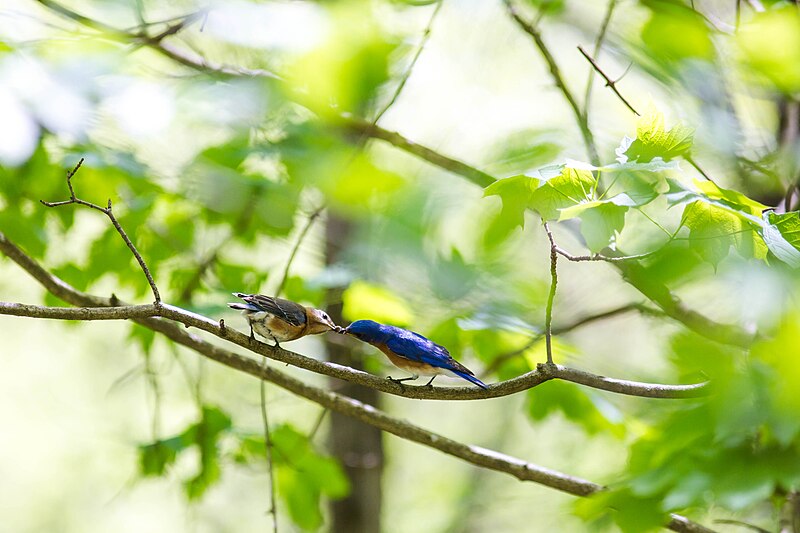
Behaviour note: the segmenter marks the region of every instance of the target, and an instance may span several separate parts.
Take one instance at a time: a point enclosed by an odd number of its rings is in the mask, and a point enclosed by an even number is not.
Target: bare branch
[[[701,168],[691,156],[687,154],[683,158],[702,175],[704,179],[713,183],[716,185],[716,182]]]
[[[638,116],[640,116],[640,114],[621,94],[616,87],[616,81],[609,78],[606,74],[591,56],[579,45],[577,48],[580,52],[590,63],[596,72],[600,74],[606,82],[606,86],[610,88],[627,107],[631,111]]]
[[[116,230],[122,238],[136,259],[147,279],[155,299],[156,305],[161,302],[159,291],[151,274],[143,258],[114,215],[112,209],[112,202],[109,198],[106,209],[100,206],[80,199],[76,197],[71,180],[85,160],[82,157],[75,167],[67,173],[66,179],[70,195],[70,199],[65,201],[53,202],[39,201],[44,205],[51,208],[58,207],[70,204],[79,204],[102,212],[109,218]]]
[[[268,512],[272,517],[273,533],[278,533],[278,518],[276,502],[276,487],[273,460],[273,445],[270,432],[268,417],[266,394],[266,380],[259,380],[261,413],[265,440],[265,450],[270,488],[270,508]],[[263,358],[263,369],[267,369],[267,358]]]
[[[552,314],[553,304],[557,286],[558,279],[557,274],[557,263],[558,255],[556,249],[556,245],[551,231],[547,222],[543,220],[543,225],[550,244],[550,268],[551,280],[546,307],[545,322],[545,332],[547,365],[553,365],[552,348]]]
[[[114,307],[48,307],[18,303],[0,302],[0,314],[7,315],[45,319],[88,321],[109,320],[123,320],[158,316],[158,311],[155,305],[151,304],[143,305],[129,305]]]
[[[593,135],[589,127],[586,117],[581,111],[577,101],[563,79],[560,69],[548,47],[546,46],[539,30],[524,19],[510,0],[504,0],[508,13],[516,22],[521,29],[531,36],[548,66],[554,82],[561,92],[572,110],[584,140],[592,165],[600,166],[600,159],[595,144]]]
[[[594,44],[593,56],[598,57],[610,23],[616,4],[617,0],[610,0]],[[594,71],[590,69],[584,96],[584,107],[583,114],[588,122],[588,112],[591,99],[591,95],[594,78]]]
[[[346,131],[350,131],[385,141],[399,149],[416,156],[434,165],[458,175],[465,177],[474,183],[484,188],[498,180],[489,174],[458,160],[442,154],[430,148],[410,140],[399,133],[387,130],[364,120],[347,115],[343,115],[337,118],[335,125]]]
[[[664,316],[664,313],[659,310],[637,303],[631,303],[606,311],[583,317],[570,324],[552,329],[552,334],[559,335],[569,332],[584,325],[610,318],[632,311],[638,311],[643,314],[649,314],[655,316]],[[485,368],[485,373],[490,374],[495,372],[504,364],[511,359],[520,355],[532,347],[544,337],[543,333],[532,336],[526,343],[519,348],[499,355]]]
[[[125,31],[108,25],[80,14],[52,0],[37,0],[40,4],[57,13],[90,28],[102,33],[104,37],[123,43],[140,43],[169,58],[176,62],[188,67],[224,75],[259,77],[282,80],[280,76],[272,72],[262,69],[250,69],[242,67],[233,67],[208,61],[201,57],[177,48],[162,40],[157,42],[149,41],[138,34]]]
[[[459,387],[400,386],[387,380],[343,366],[325,362],[273,347],[264,343],[251,344],[249,337],[226,326],[215,331],[209,324],[219,324],[199,315],[167,304],[89,308],[48,307],[0,302],[0,314],[38,318],[69,320],[118,320],[164,317],[187,326],[199,326],[204,330],[271,359],[321,374],[352,382],[391,394],[416,399],[469,400],[502,397],[529,389],[551,379],[561,379],[616,393],[649,398],[691,398],[706,395],[708,383],[686,385],[667,385],[618,380],[614,380],[558,365],[547,365],[513,379],[491,385],[488,390]],[[79,305],[110,305],[110,300],[80,293],[57,278],[53,277],[43,284],[57,296],[68,301],[75,301]],[[5,252],[5,246],[0,238],[0,248]]]
[[[284,289],[288,278],[291,266],[301,245],[312,226],[326,207],[323,205],[312,212],[309,216],[304,226],[300,232],[284,268],[281,280],[275,291],[275,296],[280,296]]]
[[[54,295],[74,305],[89,307],[112,307],[107,310],[91,310],[84,316],[105,316],[109,319],[141,319],[146,316],[167,318],[188,327],[195,327],[263,356],[316,373],[348,381],[398,396],[419,399],[458,400],[473,400],[506,396],[526,390],[554,378],[563,379],[559,373],[557,364],[546,372],[538,369],[512,379],[490,385],[488,390],[465,387],[433,387],[400,385],[373,375],[344,366],[321,361],[263,343],[250,340],[249,336],[201,315],[166,304],[146,306],[120,306],[120,301],[90,295],[81,292],[44,270],[38,263],[23,252],[0,233],[0,251],[18,264]],[[705,393],[706,385],[655,385],[646,383],[626,382],[630,384],[622,393],[659,398],[683,398],[700,396]],[[41,318],[77,319],[83,311],[70,308],[30,306],[18,307],[24,304],[4,304],[0,309],[0,313]],[[131,314],[125,314],[124,309],[136,309]],[[603,386],[603,390],[615,391]]]
[[[423,33],[422,37],[415,53],[399,82],[391,98],[375,116],[372,123],[377,124],[383,116],[394,104],[398,98],[406,84],[430,37],[433,24],[445,0],[437,0],[436,5],[432,13],[428,23]]]
[[[611,262],[611,263],[641,259],[653,255],[656,251],[628,256],[608,256],[597,253],[589,255],[576,256],[571,254],[562,248],[556,245],[555,248],[555,252],[572,262],[581,262],[598,261]]]

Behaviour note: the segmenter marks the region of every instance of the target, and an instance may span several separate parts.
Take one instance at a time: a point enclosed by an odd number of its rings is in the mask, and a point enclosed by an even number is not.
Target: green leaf
[[[188,498],[192,500],[201,498],[206,490],[218,480],[220,475],[218,442],[222,432],[227,431],[232,425],[230,417],[224,412],[218,408],[205,405],[202,410],[202,417],[200,421],[186,430],[182,435],[183,439],[190,440],[199,448],[200,456],[200,467],[197,474],[184,482],[184,488]]]
[[[335,459],[320,454],[315,450],[306,436],[286,423],[272,428],[271,437],[273,448],[273,466],[276,476],[277,488],[276,492],[285,503],[290,516],[296,525],[307,530],[318,529],[322,524],[322,514],[320,508],[322,494],[331,498],[341,498],[347,495],[350,489],[349,482],[342,468]],[[262,436],[251,435],[241,439],[234,458],[237,462],[245,464],[255,462],[262,463],[266,460],[264,440]]]
[[[728,255],[730,247],[736,243],[736,235],[743,230],[741,220],[729,212],[716,206],[699,201],[695,201],[685,208],[682,219],[682,224],[689,228],[689,238],[690,246],[701,255],[701,257],[715,266]]]
[[[486,187],[484,191],[484,197],[495,195],[500,197],[502,202],[502,208],[501,215],[505,220],[506,224],[513,229],[515,226],[524,227],[524,213],[532,197],[533,193],[539,186],[539,180],[523,175],[519,175],[499,180]]]
[[[578,500],[575,504],[576,514],[585,520],[597,524],[613,520],[623,533],[640,533],[659,530],[669,521],[669,514],[660,509],[660,503],[658,499],[638,496],[624,488],[617,488],[598,492],[586,498]]]
[[[800,213],[794,212],[779,214],[770,212],[763,215],[764,224],[762,234],[764,240],[770,252],[779,259],[793,268],[800,268]]]
[[[154,443],[140,446],[139,451],[140,474],[146,477],[159,477],[164,475],[168,466],[174,464],[178,453],[186,448],[187,442],[180,437],[175,437],[170,439],[160,440]]]
[[[162,476],[170,465],[174,463],[178,455],[188,448],[196,446],[199,450],[200,463],[196,475],[183,482],[185,492],[189,500],[199,499],[211,485],[217,481],[220,475],[218,442],[222,434],[231,428],[232,423],[230,417],[223,411],[213,406],[203,406],[200,420],[189,426],[182,432],[172,437],[139,447],[140,472],[144,476]]]
[[[352,321],[362,319],[368,319],[400,326],[407,326],[413,322],[414,316],[410,306],[403,299],[386,288],[370,284],[363,281],[356,281],[348,287],[342,295],[343,307],[342,313],[345,318]]]
[[[589,435],[607,431],[618,437],[625,435],[625,428],[622,422],[621,415],[614,407],[599,396],[591,393],[573,383],[556,380],[551,380],[530,390],[528,394],[528,414],[534,420],[541,420],[556,412],[561,412],[569,420],[581,426]]]
[[[609,246],[613,245],[616,239],[616,235],[623,230],[625,219],[625,214],[629,208],[616,205],[612,203],[604,203],[585,211],[580,215],[581,221],[581,232],[585,239],[587,246],[591,252],[596,253]]]
[[[566,167],[561,173],[541,184],[531,195],[529,205],[541,215],[545,220],[555,220],[559,218],[560,210],[591,200],[596,182],[590,171]]]
[[[760,79],[767,82],[769,88],[775,87],[790,96],[800,90],[800,16],[790,3],[786,3],[784,6],[761,13],[755,13],[753,17],[738,30],[736,37],[741,53],[742,62]]]
[[[688,59],[699,59],[712,60],[714,56],[714,48],[706,22],[694,11],[676,3],[658,1],[660,2],[646,2],[653,11],[651,18],[643,27],[641,37],[651,56],[656,60],[667,64],[679,62]]]
[[[557,133],[553,131],[544,130],[525,130],[515,132],[499,141],[490,151],[490,155],[486,158],[491,162],[485,167],[488,173],[494,175],[512,175],[524,173],[555,160],[561,151],[561,147],[556,143]]]
[[[678,124],[667,130],[664,123],[664,115],[652,108],[647,114],[640,118],[637,124],[637,136],[624,153],[625,159],[621,162],[634,161],[645,163],[653,161],[657,156],[666,162],[677,157],[686,155],[691,148],[694,134],[694,130],[690,127]]]

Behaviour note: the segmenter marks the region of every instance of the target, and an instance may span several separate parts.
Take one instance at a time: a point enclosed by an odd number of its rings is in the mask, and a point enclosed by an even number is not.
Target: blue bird
[[[411,377],[400,379],[388,378],[398,383],[405,381],[418,379],[419,375],[433,375],[426,385],[430,386],[437,375],[444,374],[462,378],[484,389],[489,388],[482,381],[475,377],[473,372],[455,360],[449,353],[447,349],[414,332],[393,326],[380,324],[371,320],[358,320],[345,328],[344,332],[374,346],[383,352],[395,366],[412,374]]]

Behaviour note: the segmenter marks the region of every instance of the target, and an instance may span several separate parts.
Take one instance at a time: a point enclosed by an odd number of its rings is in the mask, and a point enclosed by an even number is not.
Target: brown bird
[[[328,314],[321,310],[303,306],[295,302],[279,298],[257,294],[232,293],[246,303],[228,303],[230,308],[242,311],[250,326],[250,338],[254,339],[254,332],[266,338],[274,340],[275,346],[279,346],[279,342],[295,340],[306,335],[318,334],[333,330],[339,332],[342,328],[333,323]]]

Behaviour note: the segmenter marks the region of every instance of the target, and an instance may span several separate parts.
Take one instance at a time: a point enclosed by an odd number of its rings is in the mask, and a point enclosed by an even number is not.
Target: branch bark
[[[164,318],[183,324],[187,328],[193,326],[232,342],[257,354],[316,373],[340,379],[383,392],[414,399],[457,400],[474,400],[503,397],[527,390],[551,379],[560,379],[615,393],[647,398],[680,399],[706,396],[710,387],[708,382],[685,385],[656,384],[614,379],[559,365],[541,365],[535,370],[513,379],[494,384],[487,390],[464,387],[436,387],[401,385],[346,366],[324,362],[256,341],[256,347],[246,335],[201,315],[168,304],[128,305],[115,306],[111,300],[78,292],[57,278],[51,277],[45,286],[53,294],[67,301],[85,307],[48,307],[0,301],[0,314],[34,318],[89,321],[98,320],[132,320]],[[0,250],[5,251],[2,237],[0,233]],[[68,287],[70,291],[64,292],[62,287]]]

